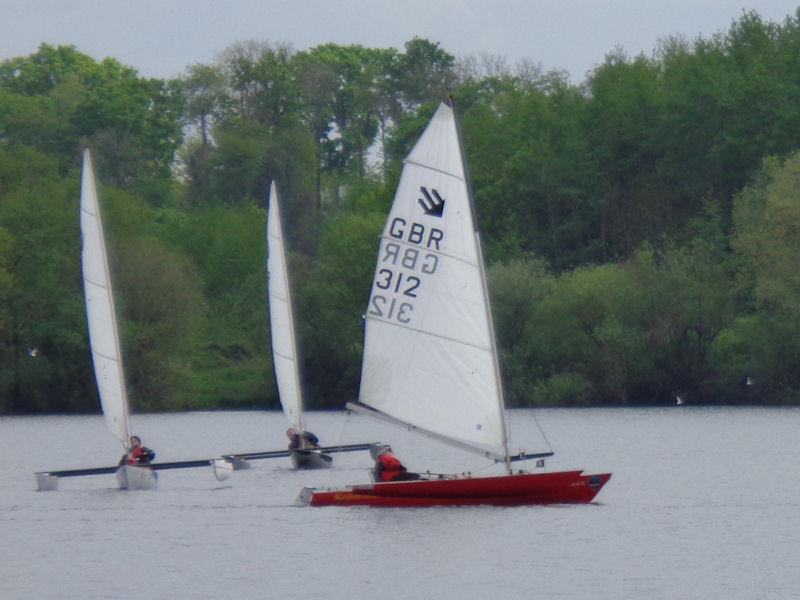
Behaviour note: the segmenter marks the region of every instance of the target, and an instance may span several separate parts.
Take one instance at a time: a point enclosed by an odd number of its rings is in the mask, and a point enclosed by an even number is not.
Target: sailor
[[[129,438],[130,448],[119,463],[125,463],[129,465],[145,465],[150,463],[155,457],[155,452],[152,450],[142,445],[139,437],[134,435]]]
[[[399,460],[392,454],[390,445],[375,445],[370,448],[370,453],[375,461],[374,476],[375,482],[387,482],[394,481],[415,480],[420,479],[420,475],[417,473],[408,472]]]
[[[291,450],[295,450],[305,448],[315,448],[319,447],[319,440],[316,435],[308,431],[303,431],[302,433],[298,433],[296,429],[290,428],[285,432],[290,441],[288,448]]]

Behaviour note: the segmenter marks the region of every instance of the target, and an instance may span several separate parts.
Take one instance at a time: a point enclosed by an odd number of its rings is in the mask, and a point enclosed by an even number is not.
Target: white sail
[[[109,429],[127,448],[129,437],[128,406],[109,269],[90,151],[86,148],[84,152],[81,196],[82,269],[89,334],[94,370],[103,412]]]
[[[382,238],[367,314],[360,402],[395,420],[499,458],[507,456],[502,398],[479,239],[475,228],[455,116],[451,107],[442,103],[407,159]]]
[[[278,197],[276,187],[273,181],[270,188],[270,195],[267,222],[268,258],[267,262],[271,335],[273,360],[280,401],[285,415],[290,424],[299,431],[303,431],[302,401],[298,367],[298,358],[293,321],[292,308]]]

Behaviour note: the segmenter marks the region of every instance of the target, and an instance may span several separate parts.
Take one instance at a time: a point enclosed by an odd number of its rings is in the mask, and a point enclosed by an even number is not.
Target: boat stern
[[[333,457],[317,450],[311,449],[292,450],[290,457],[294,468],[299,470],[322,469],[332,467]]]
[[[295,500],[295,506],[307,506],[309,505],[314,492],[314,488],[306,486],[302,488]]]
[[[153,490],[157,489],[158,473],[146,467],[127,465],[122,465],[116,472],[116,478],[120,489],[129,491],[148,490]]]

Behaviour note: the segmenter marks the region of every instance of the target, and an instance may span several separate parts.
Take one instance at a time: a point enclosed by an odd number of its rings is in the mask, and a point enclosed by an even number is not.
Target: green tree
[[[663,104],[658,64],[641,56],[630,62],[621,50],[607,56],[605,62],[593,72],[589,85],[591,99],[587,114],[587,139],[593,149],[598,171],[601,193],[599,221],[604,260],[627,257],[641,242],[654,239],[663,231],[671,232],[672,209],[669,186],[665,186],[660,176],[659,166],[662,156],[658,136],[663,115]]]
[[[364,194],[359,200],[361,210],[336,216],[329,220],[324,231],[316,263],[311,273],[300,281],[299,294],[295,296],[299,309],[295,314],[300,332],[300,343],[305,360],[304,371],[312,405],[327,408],[340,408],[357,394],[363,338],[363,317],[374,269],[379,238],[385,219],[385,212],[377,212],[377,207],[388,205],[388,199],[379,191]]]
[[[747,300],[746,309],[715,343],[714,351],[722,382],[736,398],[748,400],[755,394],[773,401],[796,401],[800,394],[800,278],[797,269],[800,259],[800,236],[798,230],[800,219],[800,196],[798,192],[800,157],[796,153],[784,162],[767,160],[758,179],[735,198],[734,221],[737,233],[733,245],[741,263],[742,293]],[[756,388],[742,387],[741,382],[748,379],[758,384]]]
[[[10,275],[5,292],[3,337],[0,347],[4,367],[0,376],[0,396],[6,399],[4,408],[12,412],[63,409],[86,409],[92,402],[86,398],[89,381],[86,365],[85,324],[80,292],[77,210],[74,189],[60,187],[55,181],[32,189],[20,189],[4,197],[0,203],[0,227],[8,232],[0,261]]]
[[[526,260],[519,259],[506,263],[494,263],[488,270],[488,275],[494,324],[500,355],[500,364],[503,372],[506,401],[517,406],[526,404],[530,395],[531,373],[537,367],[528,362],[525,350],[526,339],[525,334],[529,323],[534,319],[538,305],[552,290],[554,279],[547,271],[543,261],[530,259]]]
[[[203,295],[208,307],[205,320],[197,326],[192,351],[183,355],[190,361],[194,380],[192,405],[210,408],[217,406],[266,406],[268,396],[274,388],[268,352],[268,330],[266,298],[265,253],[265,229],[264,212],[251,203],[232,206],[211,206],[186,214],[172,212],[163,216],[161,238],[170,242],[190,257],[202,279]]]
[[[230,108],[231,99],[227,93],[227,83],[224,72],[220,66],[196,64],[189,67],[182,81],[182,92],[185,98],[185,118],[190,127],[194,128],[199,136],[199,141],[195,143],[191,142],[186,145],[183,155],[188,182],[187,197],[193,202],[209,201],[210,195],[210,168],[209,155],[212,149],[212,128]]]
[[[44,43],[34,55],[0,62],[0,132],[15,143],[23,142],[42,152],[59,155],[62,175],[78,162],[75,158],[81,145],[88,143],[96,149],[98,169],[108,179],[118,184],[137,182],[143,178],[168,177],[175,152],[182,140],[181,118],[182,98],[176,86],[160,80],[140,78],[134,69],[122,65],[114,59],[106,59],[99,63],[70,46],[50,46]]]
[[[187,258],[166,247],[163,243],[153,238],[137,237],[117,244],[114,279],[118,311],[121,318],[122,342],[126,373],[134,408],[147,411],[171,409],[191,404],[193,383],[191,367],[188,357],[198,341],[199,328],[205,321],[205,299],[199,277],[193,265]]]

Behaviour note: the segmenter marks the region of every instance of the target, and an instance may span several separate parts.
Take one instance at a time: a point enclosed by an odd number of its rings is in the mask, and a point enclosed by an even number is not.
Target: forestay
[[[481,254],[469,196],[455,116],[451,107],[442,103],[405,162],[397,192],[383,233],[367,314],[360,402],[398,421],[498,458],[506,456],[504,418]]]
[[[299,431],[303,431],[302,402],[297,361],[298,357],[293,324],[292,308],[277,189],[273,181],[271,185],[267,222],[268,258],[267,264],[268,274],[269,304],[273,360],[280,401],[287,419],[293,427]]]
[[[81,195],[82,270],[91,350],[95,375],[103,412],[108,426],[112,433],[127,447],[129,437],[128,406],[115,311],[105,242],[90,152],[87,148],[84,152]]]

